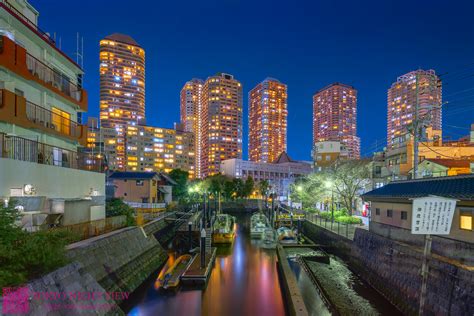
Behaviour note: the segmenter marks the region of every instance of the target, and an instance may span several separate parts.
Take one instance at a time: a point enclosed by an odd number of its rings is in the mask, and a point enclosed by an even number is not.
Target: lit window
[[[460,229],[473,231],[473,211],[471,210],[460,210]]]

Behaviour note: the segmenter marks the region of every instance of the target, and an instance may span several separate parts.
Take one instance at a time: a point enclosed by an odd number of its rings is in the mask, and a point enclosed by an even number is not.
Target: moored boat
[[[181,256],[167,269],[165,273],[161,275],[158,279],[158,283],[163,289],[167,289],[176,287],[179,283],[181,275],[184,273],[191,262],[192,256],[187,254]]]
[[[261,213],[257,213],[251,216],[251,225],[250,230],[251,238],[262,238],[266,228],[269,226],[267,217],[263,214]]]
[[[235,219],[233,216],[226,214],[217,214],[214,224],[214,228],[212,238],[213,244],[229,244],[233,242],[235,235],[235,229],[234,225],[235,223]]]
[[[263,235],[263,242],[261,247],[267,249],[275,249],[276,247],[276,240],[275,231],[271,228],[266,228]]]
[[[277,230],[278,238],[279,242],[283,244],[295,244],[297,243],[297,239],[295,233],[290,229],[286,227],[281,227]]]

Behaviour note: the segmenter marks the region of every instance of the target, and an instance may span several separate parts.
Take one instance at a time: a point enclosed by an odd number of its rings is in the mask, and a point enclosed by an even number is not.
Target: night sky
[[[381,150],[386,143],[386,124],[387,90],[398,76],[417,68],[434,69],[443,76],[443,101],[450,101],[443,110],[444,135],[455,138],[468,133],[469,124],[474,123],[474,24],[472,20],[474,1],[318,1],[228,1],[163,1],[87,0],[75,1],[53,0],[29,0],[40,12],[39,24],[41,28],[61,38],[62,49],[71,56],[76,52],[76,31],[84,37],[84,52],[85,86],[89,94],[89,115],[98,117],[99,99],[99,40],[107,35],[117,32],[131,35],[146,51],[146,115],[148,124],[171,128],[174,122],[179,120],[179,92],[185,82],[194,77],[205,79],[218,72],[230,73],[244,85],[244,158],[247,158],[247,119],[248,91],[267,76],[274,77],[288,85],[288,152],[293,159],[309,160],[312,140],[312,96],[315,91],[335,81],[353,85],[358,91],[358,134],[361,138],[361,154],[367,157],[374,149]]]

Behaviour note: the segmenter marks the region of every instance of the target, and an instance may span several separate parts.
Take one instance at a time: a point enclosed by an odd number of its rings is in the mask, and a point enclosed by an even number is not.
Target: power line
[[[466,130],[470,130],[470,128],[466,127],[455,126],[455,125],[444,124],[444,126],[455,128]]]
[[[452,159],[460,160],[463,158],[457,157],[448,156],[432,149],[432,148],[426,145],[422,142],[419,143],[421,144],[431,151],[441,156],[442,156]]]

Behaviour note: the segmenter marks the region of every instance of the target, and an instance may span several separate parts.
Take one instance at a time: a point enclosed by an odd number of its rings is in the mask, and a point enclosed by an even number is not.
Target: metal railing
[[[11,4],[9,1],[5,0],[0,0],[0,5],[4,6],[14,13],[16,15],[22,19],[26,24],[35,30],[43,37],[52,44],[55,45],[55,42],[53,38],[46,32],[40,29],[34,22],[29,19]]]
[[[327,219],[323,217],[316,214],[307,212],[306,215],[306,220],[307,220],[325,229],[337,234],[345,237],[353,241],[354,237],[356,228],[360,228],[364,225],[356,224],[351,224],[336,222],[331,219]]]
[[[67,231],[79,237],[80,240],[82,240],[101,235],[124,227],[126,226],[126,215],[118,215],[120,216],[109,217],[104,219],[71,225],[52,228],[52,230],[61,231]]]
[[[46,128],[50,128],[59,132],[66,135],[78,138],[80,137],[82,132],[81,125],[74,121],[66,117],[28,101],[26,101],[26,113],[28,120],[29,120]]]
[[[166,203],[148,203],[132,202],[124,201],[124,203],[133,208],[142,209],[151,209],[149,210],[156,209],[165,209],[166,207]]]
[[[0,157],[5,158],[24,161],[41,164],[68,168],[98,172],[102,172],[105,166],[102,158],[100,157],[92,156],[88,153],[77,152],[58,147],[53,146],[36,141],[16,136],[8,135],[4,133],[0,133]]]
[[[62,73],[57,70],[51,68],[36,58],[31,55],[27,53],[26,56],[26,60],[27,68],[32,75],[37,76],[41,80],[52,85],[67,95],[78,101],[82,100],[81,99],[81,95],[82,89],[76,84],[72,82],[70,78],[66,75]]]

